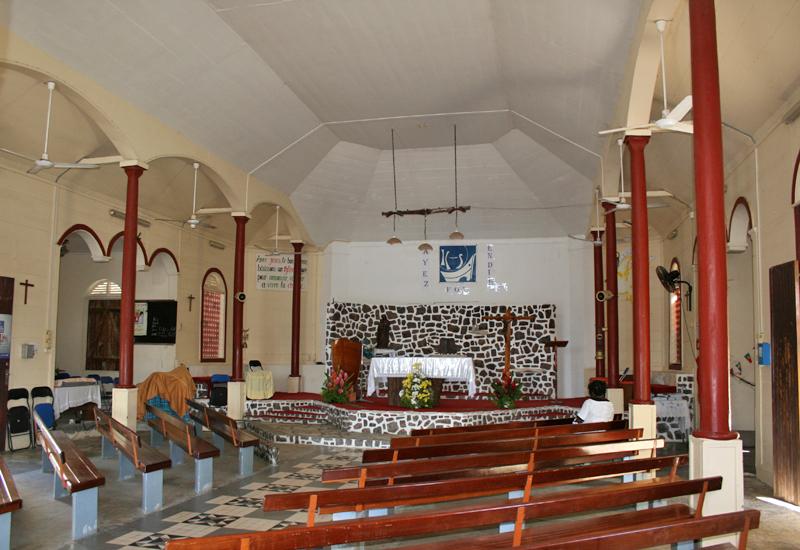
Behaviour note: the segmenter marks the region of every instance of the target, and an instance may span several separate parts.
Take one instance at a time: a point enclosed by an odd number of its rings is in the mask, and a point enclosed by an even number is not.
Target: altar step
[[[298,405],[291,409],[262,411],[257,414],[251,414],[250,417],[256,418],[267,421],[294,424],[327,424],[328,413],[318,406],[308,405]]]
[[[258,436],[262,440],[270,443],[325,446],[363,449],[388,448],[391,435],[347,432],[336,428],[330,425],[299,425],[293,422],[277,421],[263,417],[249,419],[245,422],[247,429]]]

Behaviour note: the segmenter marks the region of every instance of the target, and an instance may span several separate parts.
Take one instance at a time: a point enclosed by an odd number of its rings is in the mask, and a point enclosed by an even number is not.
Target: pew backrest
[[[0,457],[0,514],[11,512],[22,508],[22,500],[18,492],[11,473],[4,460]]]
[[[105,478],[95,466],[75,445],[66,434],[57,430],[50,431],[38,415],[34,412],[34,422],[36,426],[37,439],[65,489],[70,493],[74,493],[87,489],[101,486],[105,484]]]
[[[220,450],[198,436],[194,425],[187,423],[165,411],[151,405],[147,403],[146,411],[156,417],[147,420],[148,425],[179,446],[190,455],[196,459],[201,459],[220,456]]]
[[[216,410],[191,399],[185,400],[190,408],[189,412],[190,418],[204,426],[230,443],[235,447],[241,448],[258,445],[259,439],[255,436],[243,430],[239,429],[235,420]]]
[[[137,432],[129,428],[103,411],[98,406],[94,410],[97,429],[100,433],[105,438],[131,461],[136,469],[144,473],[155,471],[171,467],[171,460],[154,448],[143,442]]]

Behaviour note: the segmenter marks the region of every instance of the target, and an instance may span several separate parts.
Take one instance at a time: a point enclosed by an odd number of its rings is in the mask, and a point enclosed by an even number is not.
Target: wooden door
[[[0,324],[3,324],[0,328],[0,451],[4,451],[6,443],[6,422],[8,385],[9,381],[11,342],[10,343],[14,290],[14,278],[0,277]]]
[[[800,387],[798,385],[798,313],[798,299],[800,299],[800,281],[798,277],[798,263],[793,261],[770,268],[770,293],[772,364],[773,467],[774,471],[774,496],[797,505],[800,504]]]

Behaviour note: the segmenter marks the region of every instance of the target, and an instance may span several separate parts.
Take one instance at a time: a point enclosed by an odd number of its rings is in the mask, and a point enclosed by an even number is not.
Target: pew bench
[[[550,436],[495,440],[491,441],[476,441],[419,446],[394,449],[377,449],[365,450],[362,455],[362,463],[370,463],[388,461],[394,462],[398,461],[471,454],[508,452],[561,447],[569,447],[635,440],[642,437],[643,429],[636,428],[575,434],[571,433]]]
[[[10,546],[11,513],[22,508],[23,502],[17,490],[11,473],[4,460],[0,457],[0,550],[8,550]]]
[[[190,399],[185,400],[190,408],[189,413],[191,419],[199,425],[212,431],[213,443],[222,453],[226,441],[239,450],[239,475],[244,476],[252,475],[254,450],[260,441],[258,437],[238,427],[235,420],[210,407],[209,407]]]
[[[210,443],[197,435],[195,425],[187,423],[175,416],[146,403],[146,411],[155,417],[146,421],[151,430],[151,445],[158,448],[166,439],[169,444],[170,458],[173,465],[184,463],[184,454],[193,457],[195,464],[195,479],[194,486],[196,495],[202,494],[211,490],[213,485],[213,458],[220,456],[220,451]]]
[[[98,531],[98,488],[105,484],[105,478],[92,462],[80,451],[66,434],[56,430],[50,431],[38,415],[33,413],[37,439],[42,449],[42,472],[54,474],[53,494],[54,498],[60,498],[68,495],[72,496],[72,539],[79,539],[92,535]]]
[[[126,480],[134,477],[137,470],[142,473],[142,510],[147,514],[161,509],[163,504],[163,470],[172,466],[171,459],[154,448],[143,442],[136,432],[114,419],[99,408],[94,408],[97,429],[102,437],[102,458],[113,458],[115,448],[119,459],[119,480]]]
[[[531,474],[524,472],[474,478],[467,478],[386,486],[313,491],[265,495],[262,509],[267,512],[308,509],[308,523],[313,525],[316,514],[339,514],[389,508],[399,506],[410,506],[455,501],[507,493],[518,494],[525,490],[530,474],[532,489],[538,489],[559,485],[574,484],[670,468],[669,477],[676,479],[678,466],[688,464],[688,455],[676,455],[570,467],[535,471]]]
[[[311,526],[286,528],[282,530],[194,539],[168,541],[167,550],[209,549],[290,550],[301,548],[316,548],[331,545],[435,535],[479,528],[487,528],[509,522],[514,522],[514,533],[502,535],[506,549],[510,546],[505,538],[518,542],[527,530],[537,535],[547,529],[552,529],[551,538],[564,530],[564,521],[548,526],[537,523],[535,529],[523,529],[526,520],[553,518],[566,515],[607,510],[667,498],[699,495],[697,511],[701,511],[706,492],[720,489],[722,482],[721,476],[692,480],[660,478],[602,487],[532,495],[529,485],[522,499],[487,502],[475,505],[396,514],[388,517],[377,517],[322,523]],[[685,505],[671,505],[622,514],[627,520],[626,527],[656,524],[678,518],[699,517],[699,512],[694,513]],[[581,527],[608,530],[609,525],[620,525],[620,514],[589,518]],[[472,537],[467,542],[459,540],[460,548],[477,548]],[[429,548],[427,544],[418,547]]]
[[[395,437],[390,440],[390,449],[454,443],[459,443],[479,441],[489,441],[505,439],[531,438],[553,436],[574,433],[586,433],[625,429],[629,426],[625,420],[607,422],[557,425],[534,427],[500,428],[499,429],[468,432],[459,432],[434,435],[405,436]]]
[[[417,460],[372,463],[349,467],[335,468],[323,470],[322,482],[342,482],[358,480],[360,487],[364,487],[371,480],[392,484],[417,481],[428,481],[451,478],[490,475],[539,469],[550,467],[612,460],[634,456],[643,451],[649,451],[654,458],[657,449],[663,448],[665,442],[661,439],[642,439],[634,441],[604,443],[571,447],[557,447],[526,451],[442,457]]]
[[[538,427],[558,425],[567,425],[573,423],[575,417],[563,417],[523,421],[515,421],[503,423],[491,424],[485,424],[469,426],[463,426],[440,428],[432,428],[414,429],[410,431],[410,436],[436,435],[440,434],[487,431],[491,431],[497,429],[527,427]]]

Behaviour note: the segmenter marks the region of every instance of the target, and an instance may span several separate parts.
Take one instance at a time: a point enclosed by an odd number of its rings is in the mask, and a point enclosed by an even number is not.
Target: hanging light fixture
[[[454,240],[463,240],[464,236],[462,232],[459,231],[458,224],[458,217],[459,213],[458,206],[458,191],[457,168],[457,131],[455,123],[453,128],[454,160],[454,177],[455,199],[455,230],[449,235],[449,239]]]
[[[396,169],[395,149],[394,134],[394,130],[392,127],[391,132],[392,160],[393,174],[394,201],[395,213],[398,209],[397,200],[397,192]],[[396,235],[396,214],[392,215],[393,229],[393,234],[386,242],[390,245],[402,244],[402,242]]]
[[[422,252],[429,252],[433,250],[433,247],[427,241],[427,216],[424,216],[424,241],[418,246],[418,250]]]

